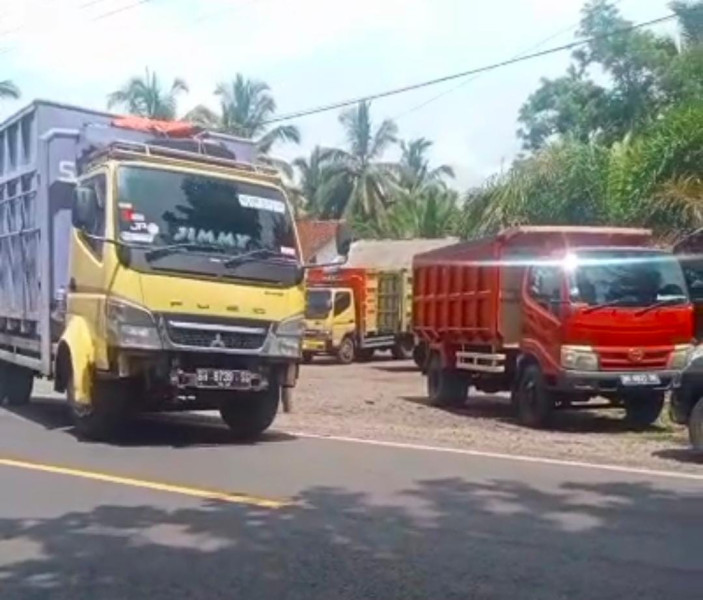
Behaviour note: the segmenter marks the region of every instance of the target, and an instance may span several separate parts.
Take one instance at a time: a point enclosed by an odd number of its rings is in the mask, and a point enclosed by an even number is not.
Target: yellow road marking
[[[0,458],[0,465],[92,480],[189,496],[238,504],[242,504],[271,509],[279,509],[291,505],[292,501],[278,500],[274,499],[200,488],[126,477],[93,471],[14,459]]]

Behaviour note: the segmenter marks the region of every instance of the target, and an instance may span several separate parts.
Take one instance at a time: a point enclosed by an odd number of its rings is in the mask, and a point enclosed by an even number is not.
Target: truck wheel
[[[541,370],[538,365],[533,364],[525,367],[521,375],[516,388],[513,393],[512,401],[516,409],[520,423],[531,428],[544,428],[549,424],[554,408],[554,399],[552,395],[546,388]]]
[[[397,360],[408,360],[413,357],[414,347],[414,343],[412,338],[402,337],[396,341],[392,349],[392,357]]]
[[[313,354],[310,352],[303,352],[302,355],[302,360],[303,364],[308,364],[312,363],[313,359]]]
[[[427,364],[427,354],[428,350],[427,345],[423,342],[421,342],[414,347],[412,357],[417,367],[422,370],[426,368]]]
[[[125,386],[115,382],[103,382],[93,381],[92,398],[89,404],[76,402],[74,381],[72,372],[68,379],[66,389],[69,408],[75,430],[80,438],[97,441],[110,439],[118,434],[127,419],[127,399]]]
[[[220,403],[220,413],[222,418],[228,426],[237,440],[250,440],[256,438],[270,427],[277,413],[280,397],[280,388],[275,385],[266,390],[257,392],[247,392],[236,394],[228,394],[227,398]]]
[[[356,353],[354,340],[350,337],[345,337],[342,341],[340,346],[337,352],[337,359],[339,363],[345,365],[350,364],[354,361]]]
[[[364,348],[356,350],[356,360],[360,362],[368,362],[372,360],[374,356],[375,350],[372,348]]]
[[[703,452],[703,399],[701,399],[695,405],[690,415],[688,425],[690,443],[695,452]]]
[[[2,389],[2,393],[9,406],[20,406],[25,405],[30,402],[34,380],[34,373],[30,370],[24,367],[12,365],[4,365],[1,376],[4,381],[0,385]]]
[[[664,406],[664,393],[646,393],[641,395],[635,395],[629,396],[624,399],[626,414],[626,421],[630,427],[636,430],[644,429],[652,425],[658,418]]]
[[[468,381],[464,378],[454,369],[443,368],[439,354],[434,353],[431,359],[427,375],[427,385],[429,401],[432,406],[443,407],[460,407],[465,404],[468,391]]]

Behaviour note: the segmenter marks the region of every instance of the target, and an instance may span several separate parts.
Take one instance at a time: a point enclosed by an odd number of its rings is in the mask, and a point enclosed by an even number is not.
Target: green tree
[[[334,149],[328,150],[335,179],[348,186],[349,192],[331,211],[334,216],[351,215],[365,219],[380,220],[387,206],[389,194],[398,174],[398,164],[381,161],[384,154],[397,140],[397,127],[393,121],[385,120],[375,129],[370,114],[370,103],[361,101],[357,106],[342,113],[339,119],[347,136],[348,150]]]
[[[15,99],[19,98],[20,94],[19,88],[10,80],[4,80],[0,82],[0,98],[6,98]]]
[[[208,128],[217,130],[248,139],[256,140],[260,155],[268,155],[274,145],[280,142],[288,142],[299,143],[301,138],[298,128],[292,125],[281,125],[270,128],[267,122],[275,116],[276,104],[268,84],[262,81],[247,78],[238,73],[231,82],[221,83],[216,87],[215,92],[220,104],[220,111],[216,112],[203,105],[199,105],[186,114],[185,119]]]
[[[297,192],[301,199],[298,203],[308,215],[324,218],[329,216],[334,211],[335,207],[341,204],[350,192],[349,186],[343,177],[336,176],[331,159],[331,152],[316,145],[308,158],[301,157],[293,160],[293,166],[298,176]]]
[[[454,170],[448,165],[441,165],[435,168],[431,168],[427,154],[433,143],[425,138],[421,137],[413,140],[400,142],[401,151],[399,184],[402,188],[409,189],[423,188],[428,185],[444,185],[446,178],[454,178]]]
[[[143,77],[137,76],[130,78],[123,87],[108,95],[108,108],[119,106],[125,107],[129,113],[139,116],[157,119],[170,120],[176,118],[177,104],[177,98],[181,93],[188,92],[188,87],[184,80],[176,77],[168,90],[164,90],[156,74],[147,68]]]

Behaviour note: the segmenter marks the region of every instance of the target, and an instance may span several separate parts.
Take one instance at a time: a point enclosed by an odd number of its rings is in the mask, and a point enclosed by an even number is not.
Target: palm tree
[[[454,178],[454,170],[448,165],[444,165],[431,169],[429,165],[429,160],[426,155],[433,142],[421,137],[410,141],[401,141],[400,145],[402,153],[400,161],[401,172],[400,177],[400,186],[408,189],[421,188],[427,185],[444,185],[444,177]]]
[[[19,98],[20,92],[18,88],[12,81],[8,80],[0,81],[0,98],[4,98],[15,99]]]
[[[177,97],[181,92],[188,92],[188,87],[184,80],[175,78],[168,91],[164,91],[155,72],[151,72],[147,67],[144,77],[135,76],[128,80],[122,88],[108,95],[108,109],[117,106],[125,106],[129,113],[139,116],[157,119],[170,120],[174,119],[176,115]]]
[[[397,164],[384,162],[380,160],[388,148],[397,141],[397,125],[391,120],[385,120],[374,130],[370,115],[370,104],[363,100],[354,108],[343,112],[339,119],[345,131],[349,147],[349,150],[333,149],[329,150],[335,176],[348,184],[350,192],[334,210],[335,216],[355,214],[363,218],[380,219],[388,203],[388,196],[392,185],[396,180],[399,169]]]
[[[269,128],[267,123],[276,113],[276,104],[269,87],[265,82],[247,78],[238,73],[233,81],[219,84],[214,91],[220,102],[220,113],[215,112],[203,105],[198,105],[185,115],[185,119],[208,128],[217,130],[245,138],[256,140],[260,155],[268,155],[272,147],[278,142],[300,142],[300,133],[297,127],[290,125],[283,125]]]

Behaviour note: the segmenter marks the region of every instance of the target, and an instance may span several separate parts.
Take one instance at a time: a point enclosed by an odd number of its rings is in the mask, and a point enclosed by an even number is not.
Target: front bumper
[[[599,371],[595,372],[579,371],[564,371],[557,375],[552,387],[557,391],[570,392],[585,392],[597,394],[606,393],[654,391],[667,391],[679,388],[681,384],[681,372],[676,370],[658,370],[645,372],[621,371]],[[635,385],[625,385],[621,382],[623,377],[642,374],[655,375],[659,378],[660,385],[643,384]]]

